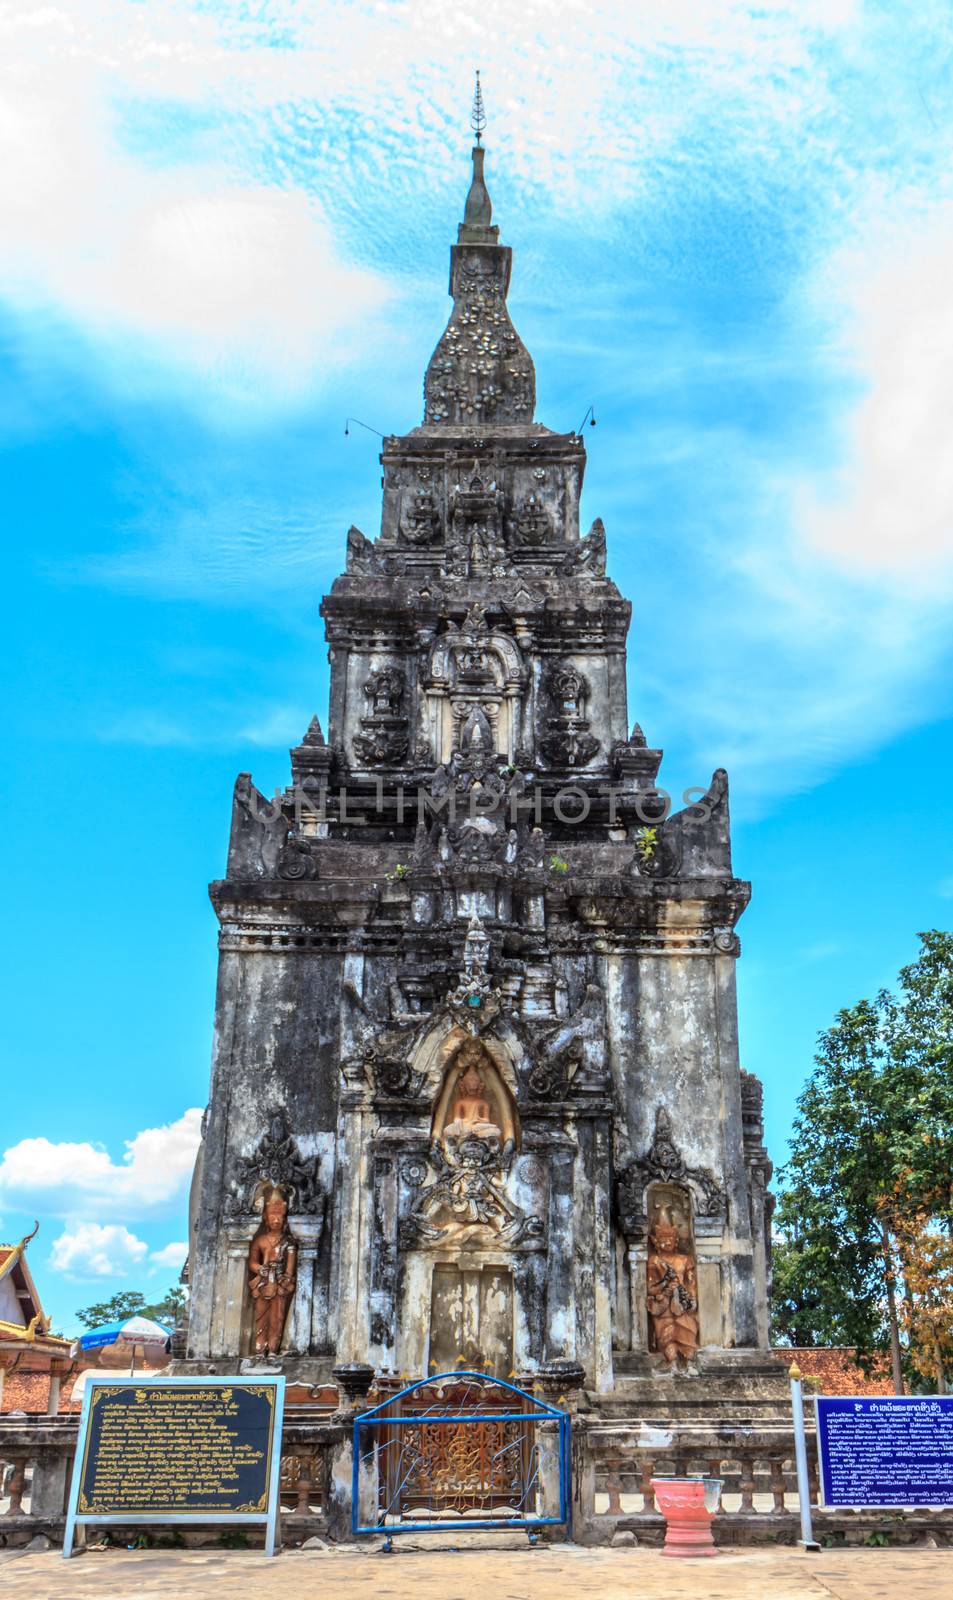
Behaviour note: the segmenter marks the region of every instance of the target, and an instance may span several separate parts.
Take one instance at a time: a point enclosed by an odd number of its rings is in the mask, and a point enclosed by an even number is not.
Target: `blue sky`
[[[393,433],[420,421],[422,371],[447,317],[447,253],[467,190],[472,69],[481,66],[489,114],[487,175],[504,238],[516,251],[510,310],[537,363],[540,421],[566,431],[595,405],[583,515],[606,520],[612,575],[633,601],[630,709],[666,753],[662,779],[677,793],[724,763],[731,772],[736,871],[754,880],[739,969],[743,1061],[765,1079],[769,1144],[781,1160],[794,1099],[832,1012],[893,978],[925,927],[950,925],[953,853],[949,830],[953,458],[948,442],[953,333],[953,21],[947,4],[814,0],[753,6],[714,0],[614,4],[258,3],[89,1],[30,8],[0,3],[0,463],[9,603],[5,624],[6,1044],[0,1137],[0,1237],[16,1237],[42,1219],[30,1258],[56,1322],[70,1332],[74,1309],[123,1286],[162,1291],[183,1256],[184,1194],[208,1081],[216,929],[204,886],[223,871],[232,781],[249,767],[264,791],[287,779],[287,748],[326,705],[327,657],[316,605],[340,568],[351,521],[373,536],[380,511],[376,439],[342,430],[348,413]]]

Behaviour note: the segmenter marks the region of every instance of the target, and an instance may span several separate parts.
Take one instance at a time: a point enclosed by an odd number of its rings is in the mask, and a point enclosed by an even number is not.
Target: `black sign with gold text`
[[[95,1385],[90,1396],[88,1424],[80,1460],[75,1512],[78,1520],[122,1517],[207,1516],[268,1515],[276,1418],[276,1385],[236,1380],[225,1385],[207,1384],[198,1379],[187,1382]]]

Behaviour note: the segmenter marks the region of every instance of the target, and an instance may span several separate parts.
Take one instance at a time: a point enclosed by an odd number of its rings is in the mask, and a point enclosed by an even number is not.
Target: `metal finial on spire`
[[[474,95],[470,121],[476,136],[476,141],[479,146],[482,141],[481,137],[486,124],[486,116],[480,80],[480,70],[476,68]]]

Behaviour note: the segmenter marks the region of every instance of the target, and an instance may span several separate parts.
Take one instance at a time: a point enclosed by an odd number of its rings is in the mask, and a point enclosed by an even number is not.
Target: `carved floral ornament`
[[[531,358],[509,319],[505,298],[510,252],[457,249],[454,253],[453,285],[454,307],[448,327],[440,339],[429,364],[425,379],[425,423],[519,422],[531,420],[535,404],[535,374]]]

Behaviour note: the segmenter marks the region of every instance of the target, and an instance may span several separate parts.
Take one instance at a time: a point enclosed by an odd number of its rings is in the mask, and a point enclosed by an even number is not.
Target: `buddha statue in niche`
[[[482,1042],[472,1039],[465,1042],[452,1061],[435,1109],[432,1137],[443,1145],[448,1156],[466,1141],[479,1140],[492,1147],[506,1158],[515,1150],[518,1140],[516,1117],[511,1098],[495,1064]]]
[[[444,1135],[456,1138],[475,1136],[486,1139],[499,1139],[502,1131],[488,1101],[486,1084],[475,1061],[471,1058],[458,1078],[449,1120],[443,1130]]]

